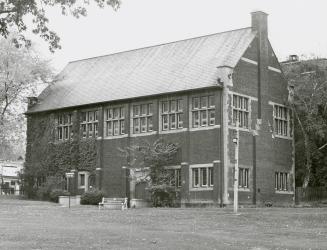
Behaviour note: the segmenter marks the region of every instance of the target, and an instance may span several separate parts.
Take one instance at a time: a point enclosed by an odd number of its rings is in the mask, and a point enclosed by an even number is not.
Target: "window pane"
[[[176,129],[176,118],[175,114],[171,114],[170,117],[170,129]]]
[[[124,120],[120,120],[120,134],[125,134],[125,121]]]
[[[154,114],[153,113],[153,104],[151,103],[149,104],[148,105],[148,115]]]
[[[109,121],[107,123],[107,136],[112,136],[113,134],[112,127],[112,123],[113,122]]]
[[[113,117],[114,119],[118,119],[120,114],[119,115],[120,111],[119,108],[113,108]]]
[[[198,168],[194,168],[192,169],[193,179],[193,187],[195,187],[199,186],[199,170]]]
[[[140,129],[139,118],[135,118],[134,120],[133,118],[133,132],[136,133],[140,133]]]
[[[193,122],[191,123],[193,123],[193,127],[195,128],[199,126],[199,112],[197,111],[193,112],[192,113]]]
[[[87,137],[86,136],[86,124],[82,124],[81,129],[83,138]]]
[[[98,121],[98,111],[95,111],[94,114],[94,120],[97,121]]]
[[[85,184],[85,174],[80,174],[80,186],[84,186]]]
[[[168,113],[168,102],[167,101],[163,101],[162,104],[162,113]]]
[[[177,118],[178,128],[183,128],[183,115],[184,114],[180,113],[178,115],[177,113]]]
[[[146,104],[142,104],[141,107],[141,115],[146,115],[147,113],[147,105]]]
[[[87,119],[86,118],[87,114],[86,116],[86,112],[82,112],[81,114],[81,118],[82,122],[86,122]]]
[[[114,135],[119,135],[119,121],[114,121],[113,124]]]
[[[168,130],[168,115],[162,115],[162,130]]]
[[[200,169],[201,173],[201,186],[207,186],[207,168],[202,168]]]
[[[181,187],[181,169],[176,169],[175,172],[175,180],[176,178],[175,182],[177,187]]]
[[[176,112],[176,101],[172,100],[171,102],[170,100],[170,112]]]
[[[211,168],[210,166],[209,171],[209,186],[213,186],[214,184],[214,176],[213,171],[214,171],[212,166]]]
[[[248,113],[246,112],[244,112],[244,122],[243,127],[248,128],[248,123],[249,125],[248,118]]]
[[[208,99],[206,95],[205,97],[201,97],[201,108],[205,108],[208,107]]]
[[[207,126],[207,110],[201,110],[201,126]]]
[[[93,111],[89,111],[88,114],[88,121],[93,121],[94,117],[94,112]]]
[[[211,107],[215,107],[215,103],[214,96],[209,96],[209,106]]]
[[[88,124],[88,128],[87,126],[88,132],[88,136],[91,137],[93,136],[93,124]]]
[[[153,129],[153,123],[152,116],[151,116],[147,118],[148,126],[148,131],[152,131]]]
[[[141,122],[140,120],[141,124],[141,132],[146,132],[147,130],[147,128],[146,117],[141,117]]]
[[[98,134],[98,123],[94,123],[94,132],[96,138]]]
[[[69,137],[68,128],[66,125],[64,128],[64,139],[68,139]]]
[[[112,112],[113,112],[111,108],[109,109],[107,109],[107,120],[114,118],[113,117]]]
[[[199,98],[198,97],[194,97],[192,101],[193,107],[193,109],[199,109],[199,105],[200,107],[199,102]]]
[[[140,106],[138,105],[134,105],[133,108],[133,114],[134,118],[135,116],[139,116],[140,112]]]
[[[244,108],[247,112],[248,110],[248,98],[244,98]]]
[[[233,107],[237,108],[237,96],[235,95],[233,95]]]
[[[62,127],[59,127],[58,130],[58,139],[61,140],[63,139]]]
[[[121,107],[120,110],[120,118],[124,118],[125,116],[125,111],[124,107]]]
[[[68,115],[64,115],[64,124],[68,124]]]
[[[63,123],[63,119],[62,115],[59,115],[58,118],[58,124],[62,125]]]
[[[215,126],[215,110],[209,110],[209,125],[213,126],[214,124]]]
[[[183,109],[183,104],[181,99],[180,99],[178,100],[177,101],[177,109],[180,113]]]

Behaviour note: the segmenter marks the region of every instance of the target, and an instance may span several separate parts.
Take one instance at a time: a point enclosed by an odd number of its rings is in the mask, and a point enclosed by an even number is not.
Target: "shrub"
[[[49,199],[50,201],[58,203],[59,201],[59,196],[68,196],[69,194],[69,192],[65,190],[57,189],[55,189],[51,191],[49,195]]]
[[[149,192],[150,190],[152,203],[154,207],[174,207],[178,206],[179,194],[175,187],[168,185],[162,184],[164,185],[155,185],[148,187]]]
[[[96,189],[95,189],[88,191],[81,195],[81,204],[84,205],[98,205],[99,202],[101,202],[102,198],[105,196],[103,192]]]

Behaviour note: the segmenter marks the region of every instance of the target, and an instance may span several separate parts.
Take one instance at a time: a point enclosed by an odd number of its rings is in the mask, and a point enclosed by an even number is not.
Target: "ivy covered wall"
[[[52,113],[47,113],[28,115],[27,120],[27,140],[26,151],[25,174],[25,184],[27,189],[40,184],[40,180],[46,181],[46,177],[53,176],[64,176],[65,173],[75,169],[79,171],[88,171],[92,173],[97,168],[97,141],[93,138],[79,140],[79,123],[78,112],[73,112],[73,135],[71,140],[65,141],[60,141],[56,140],[56,114]]]

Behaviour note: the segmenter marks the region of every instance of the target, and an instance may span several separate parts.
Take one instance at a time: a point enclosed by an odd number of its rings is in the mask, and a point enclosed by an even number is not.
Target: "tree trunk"
[[[311,174],[311,170],[312,164],[310,148],[308,135],[303,130],[304,142],[304,146],[306,162],[305,164],[306,168],[306,171],[302,186],[305,188],[309,185]]]

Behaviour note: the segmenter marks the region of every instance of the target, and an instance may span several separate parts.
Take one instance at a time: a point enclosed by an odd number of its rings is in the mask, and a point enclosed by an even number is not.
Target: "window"
[[[161,120],[162,124],[161,128],[163,131],[168,130],[182,129],[183,127],[183,108],[182,99],[176,99],[178,100],[162,101],[161,104]]]
[[[213,167],[201,167],[197,168],[192,168],[192,187],[194,188],[205,187],[203,188],[212,187],[214,184],[214,180]]]
[[[149,104],[134,105],[132,110],[133,112],[132,118],[133,130],[133,134],[136,134],[149,132],[153,131],[153,118],[152,120],[153,112],[153,104],[151,103],[147,103]]]
[[[170,174],[171,178],[171,184],[175,186],[176,187],[181,187],[181,170],[180,168],[174,169],[169,169],[169,168],[168,166],[168,170]]]
[[[285,172],[275,172],[275,190],[280,191],[288,191],[288,182],[289,174]]]
[[[72,114],[59,114],[57,118],[57,136],[58,140],[68,140],[72,139],[73,135],[72,126]]]
[[[247,168],[239,168],[239,188],[249,188],[249,169]]]
[[[289,126],[290,124],[290,116],[288,108],[283,106],[276,105],[274,104],[273,108],[274,108],[273,112],[274,126],[274,133],[277,135],[286,136],[290,136]]]
[[[13,186],[17,183],[13,180],[11,180],[10,185]]]
[[[81,174],[79,175],[80,179],[80,186],[84,186],[85,184],[85,174]]]
[[[201,127],[214,126],[215,124],[215,101],[214,96],[203,96],[199,97],[193,97],[192,100],[192,127],[195,128]]]
[[[81,132],[82,138],[95,137],[99,136],[98,135],[98,111],[96,110],[92,110],[94,111],[87,111],[81,112]]]
[[[105,122],[104,120],[105,136],[107,137],[116,136],[125,134],[125,109],[122,105],[121,107],[114,107],[105,109],[104,114],[105,112]]]
[[[249,127],[249,98],[237,95],[233,95],[232,105],[233,111],[232,109],[233,117],[233,125],[236,126],[237,121],[239,125],[239,127],[248,129]]]

